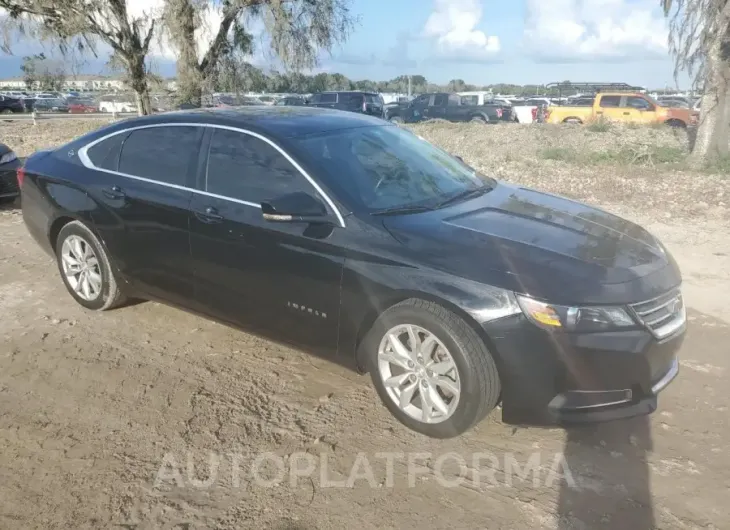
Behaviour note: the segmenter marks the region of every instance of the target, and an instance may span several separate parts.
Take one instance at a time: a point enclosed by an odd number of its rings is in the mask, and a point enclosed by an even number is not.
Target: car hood
[[[568,199],[525,188],[498,183],[494,190],[479,197],[450,207],[425,213],[384,218],[384,225],[406,248],[413,260],[459,276],[559,303],[627,303],[649,299],[680,284],[679,271],[674,261],[658,240],[640,226],[609,213]]]

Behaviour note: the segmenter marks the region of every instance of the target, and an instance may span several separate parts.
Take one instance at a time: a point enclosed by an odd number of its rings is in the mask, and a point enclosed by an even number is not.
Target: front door
[[[291,192],[304,191],[321,198],[310,182],[271,144],[255,136],[235,130],[214,129],[211,136],[208,159],[200,187],[203,192],[195,195],[191,205],[191,250],[198,279],[195,297],[206,310],[222,319],[279,339],[328,352],[336,350],[340,299],[340,283],[344,261],[344,249],[331,241],[332,231],[344,229],[338,226],[317,226],[304,223],[280,223],[264,221],[260,208],[260,202]]]
[[[625,96],[622,105],[624,112],[624,114],[629,113],[629,119],[631,122],[643,124],[649,124],[653,123],[657,120],[656,115],[656,106],[644,97],[638,96]]]
[[[196,163],[204,128],[191,126],[156,126],[133,130],[110,138],[90,148],[88,154],[96,169],[94,182],[89,182],[89,189],[98,203],[106,206],[92,214],[95,225],[125,279],[137,289],[149,295],[185,305],[191,302],[194,296],[193,271],[190,265],[189,228],[189,208],[194,182]]]

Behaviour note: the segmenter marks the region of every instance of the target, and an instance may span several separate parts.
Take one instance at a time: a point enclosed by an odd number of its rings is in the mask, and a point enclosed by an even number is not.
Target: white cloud
[[[627,58],[645,59],[649,57],[667,57],[667,26],[656,0],[527,0],[527,15],[524,33],[524,44],[527,52],[535,56],[549,59],[588,60]]]
[[[487,59],[493,57],[500,49],[500,42],[498,36],[490,36],[480,30],[476,29],[482,18],[482,6],[480,0],[434,0],[434,9],[427,21],[423,30],[424,37],[434,40],[437,53],[443,57],[473,59]]]

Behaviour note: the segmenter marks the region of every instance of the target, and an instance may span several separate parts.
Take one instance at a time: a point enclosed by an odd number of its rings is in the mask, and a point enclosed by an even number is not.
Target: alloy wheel
[[[61,251],[63,272],[70,287],[79,297],[86,301],[91,302],[95,300],[101,295],[102,287],[102,277],[99,262],[92,246],[83,238],[77,235],[70,235],[64,240]]]
[[[453,357],[446,347],[433,333],[419,326],[408,324],[403,324],[391,328],[381,340],[378,351],[378,365],[379,373],[388,395],[403,412],[417,421],[430,424],[442,423],[452,416],[458,405],[461,391],[461,384],[457,367]]]

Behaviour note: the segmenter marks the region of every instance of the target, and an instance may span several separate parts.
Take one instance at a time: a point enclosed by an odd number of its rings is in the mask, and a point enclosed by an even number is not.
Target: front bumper
[[[670,336],[659,342],[649,330],[641,329],[626,331],[574,334],[568,333],[551,333],[535,326],[521,314],[484,324],[484,328],[496,355],[502,381],[502,409],[504,422],[522,424],[551,424],[605,421],[647,414],[657,409],[657,396],[677,375],[679,368],[677,353],[684,339],[685,331],[684,324]]]
[[[8,163],[0,165],[0,198],[9,198],[16,197],[20,194],[17,181],[17,169],[23,164],[19,158]]]

